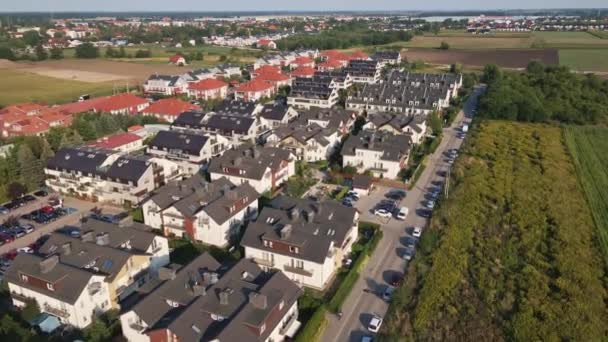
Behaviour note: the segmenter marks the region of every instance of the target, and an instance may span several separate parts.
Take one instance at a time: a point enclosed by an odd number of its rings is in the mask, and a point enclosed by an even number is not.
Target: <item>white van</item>
[[[405,220],[409,212],[409,209],[406,207],[401,207],[399,211],[396,216],[397,219],[401,220]]]

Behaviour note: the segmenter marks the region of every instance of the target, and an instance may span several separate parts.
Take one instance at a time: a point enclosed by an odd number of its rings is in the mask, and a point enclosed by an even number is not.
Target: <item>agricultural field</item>
[[[505,38],[500,37],[476,35],[460,36],[416,36],[409,42],[402,44],[406,47],[427,48],[438,48],[442,42],[448,43],[451,49],[518,49],[529,48],[531,44],[530,39],[526,37],[520,38],[505,37]]]
[[[599,341],[608,336],[607,286],[605,282],[605,263],[597,243],[598,237],[590,208],[576,176],[576,169],[568,152],[560,126],[485,120],[473,127],[459,160],[454,165],[449,199],[444,199],[421,239],[416,257],[408,267],[406,281],[396,294],[379,337],[380,341],[410,340],[445,341],[467,340],[472,341],[529,341],[548,340]],[[604,134],[604,145],[592,147],[598,152],[607,148]]]
[[[589,31],[589,33],[599,38],[604,39],[608,39],[608,31],[603,30],[605,31],[593,30],[595,31]]]
[[[428,49],[417,48],[415,49],[404,49],[401,54],[411,61],[422,60],[428,63],[450,65],[448,64],[459,63],[468,66],[473,66],[482,67],[488,64],[496,64],[502,67],[513,68],[525,68],[531,60],[539,60],[548,65],[557,65],[559,62],[557,50],[549,49],[537,49],[489,50],[451,50]]]
[[[533,32],[532,47],[575,49],[585,48],[589,49],[598,48],[608,48],[608,40],[601,39],[587,32]]]
[[[605,152],[608,151],[608,129],[596,127],[580,127],[570,126],[565,128],[564,133],[565,139],[575,164],[580,183],[586,195],[588,204],[591,209],[604,255],[608,264],[608,157]]]
[[[470,37],[485,38],[527,38],[531,37],[532,32],[491,32],[491,33],[475,35],[461,30],[441,30],[437,36],[442,37],[465,37],[472,38]],[[432,33],[427,32],[423,35],[428,36],[436,36]]]
[[[604,49],[559,49],[559,64],[567,66],[574,70],[585,71],[595,71],[608,72],[608,48]]]
[[[90,94],[94,96],[108,95],[112,93],[113,85],[111,82],[100,82],[96,83],[77,81],[45,76],[20,70],[8,69],[0,69],[0,79],[4,80],[0,84],[0,106],[5,106],[11,104],[25,102],[39,102],[52,104],[76,101],[81,94]]]

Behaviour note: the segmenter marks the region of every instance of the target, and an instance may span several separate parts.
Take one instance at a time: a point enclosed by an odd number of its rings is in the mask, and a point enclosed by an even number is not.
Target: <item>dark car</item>
[[[24,202],[28,202],[35,201],[36,199],[36,197],[32,195],[26,195],[22,197],[22,199]]]
[[[426,218],[431,218],[432,216],[432,210],[430,210],[422,209],[424,210],[420,210],[419,213],[420,216]]]
[[[402,285],[403,279],[402,275],[398,274],[394,274],[392,277],[390,284],[390,285],[394,287],[398,287]]]
[[[48,196],[48,192],[44,190],[41,190],[34,192],[34,195],[38,197],[44,197]]]
[[[6,203],[2,206],[9,210],[12,210],[17,208],[21,205],[18,204],[13,201]]]

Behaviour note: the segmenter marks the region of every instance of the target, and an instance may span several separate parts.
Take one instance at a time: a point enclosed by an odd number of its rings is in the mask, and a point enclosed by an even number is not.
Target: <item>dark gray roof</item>
[[[168,86],[174,86],[180,78],[180,76],[162,75],[155,74],[157,75],[152,75],[147,79],[150,80],[160,80],[164,81],[169,82]]]
[[[79,171],[85,174],[97,174],[99,168],[106,160],[110,155],[116,153],[112,151],[90,147],[81,147],[79,148],[61,148],[47,163],[47,168],[58,170],[70,170]]]
[[[135,157],[129,156],[127,157],[120,157],[106,169],[103,178],[106,179],[110,179],[114,181],[118,180],[118,182],[125,184],[129,182],[137,183],[147,170],[153,166],[147,157]]]
[[[367,119],[371,122],[377,127],[388,125],[399,131],[400,131],[405,127],[410,125],[418,131],[421,129],[416,125],[412,125],[415,121],[415,116],[408,116],[403,114],[386,112],[379,113],[369,113]]]
[[[12,262],[10,267],[5,274],[5,280],[9,282],[56,299],[73,304],[85,289],[94,273],[59,262],[53,267],[46,269],[41,268],[41,263],[45,258],[31,254],[23,253],[19,253]],[[21,273],[31,278],[36,278],[53,284],[54,291],[49,290],[45,284],[35,285],[22,280]]]
[[[247,135],[251,130],[255,125],[256,119],[252,117],[242,117],[230,115],[216,114],[212,114],[201,126],[201,128],[209,132],[216,132],[225,135],[232,135],[232,133]]]
[[[149,145],[151,148],[155,148],[159,150],[175,151],[179,151],[182,153],[194,156],[200,156],[203,148],[209,139],[207,136],[200,134],[178,130],[165,131],[167,130],[158,132],[154,138],[150,141]]]
[[[353,76],[366,77],[372,77],[376,76],[379,70],[380,66],[378,61],[372,60],[351,60],[346,68],[342,69]]]
[[[185,128],[200,129],[205,118],[207,114],[201,111],[188,111],[182,113],[173,121],[172,126],[177,127]]]
[[[370,176],[366,175],[354,175],[352,179],[352,184],[353,188],[364,189],[369,189],[372,183],[372,179]]]
[[[133,252],[144,254],[149,249],[153,241],[157,235],[151,232],[151,227],[135,222],[128,224],[122,225],[110,223],[94,219],[89,219],[82,223],[80,229],[81,236],[90,232],[94,237],[106,233],[108,236],[107,245],[111,247],[120,249],[124,246],[128,245]]]
[[[208,169],[210,173],[229,174],[233,174],[245,178],[261,180],[265,172],[268,167],[274,171],[278,170],[282,162],[290,160],[291,155],[290,151],[278,148],[254,146],[250,144],[244,144],[235,148],[225,151],[223,155],[215,158],[211,160]]]
[[[312,108],[300,112],[299,120],[304,121],[308,124],[315,122],[324,122],[324,127],[336,129],[348,124],[349,123],[353,124],[356,113],[354,111],[338,108],[323,109],[323,108],[312,107]]]
[[[218,114],[234,116],[245,117],[254,117],[254,112],[257,106],[257,103],[253,102],[237,100],[224,100],[215,107],[213,111]]]
[[[398,51],[381,51],[374,53],[371,57],[371,59],[376,60],[382,61],[385,60],[394,60],[399,58],[400,56],[400,52]]]
[[[200,188],[204,189],[209,184],[202,175],[198,173],[187,179],[179,182],[172,182],[154,191],[154,194],[149,199],[162,209],[166,209],[181,199],[192,194],[195,190]]]
[[[338,247],[343,245],[348,234],[352,229],[356,213],[356,209],[343,206],[339,203],[334,201],[317,202],[307,199],[297,199],[280,195],[271,202],[270,207],[265,207],[255,221],[249,225],[241,241],[241,245],[285,255],[291,256],[323,264],[330,250],[331,243]],[[300,248],[297,254],[287,251],[274,249],[264,245],[263,240],[280,242]],[[287,236],[282,236],[281,230],[289,226],[292,232]]]
[[[409,135],[396,135],[389,132],[380,130],[376,131],[368,130],[364,130],[355,135],[351,135],[344,143],[341,152],[344,155],[355,155],[357,149],[363,149],[383,152],[381,159],[389,161],[399,161],[410,152],[411,138]]]
[[[285,118],[290,107],[284,104],[274,102],[264,105],[262,110],[260,116],[268,120],[272,120],[281,121]]]
[[[336,132],[337,128],[334,127],[324,128],[315,123],[309,124],[298,119],[297,121],[293,122],[287,126],[277,128],[273,130],[273,134],[277,136],[279,140],[283,140],[289,137],[292,137],[298,141],[305,144],[309,139],[314,139],[323,146],[326,146],[329,142],[326,137]]]
[[[319,99],[327,100],[336,89],[331,88],[332,77],[327,77],[316,75],[311,78],[301,77],[297,77],[292,82],[290,97],[299,97]]]

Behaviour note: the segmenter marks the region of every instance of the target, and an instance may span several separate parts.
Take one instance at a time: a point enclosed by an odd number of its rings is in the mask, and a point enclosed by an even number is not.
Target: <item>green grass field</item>
[[[589,31],[589,33],[601,39],[608,39],[608,31],[603,31],[595,30],[593,31]]]
[[[202,52],[206,57],[211,56],[216,56],[225,55],[232,58],[249,57],[255,58],[255,57],[264,53],[260,50],[252,49],[239,49],[227,47],[208,45],[203,45],[196,47],[179,48],[171,47],[164,47],[153,44],[146,44],[144,45],[125,47],[125,51],[127,55],[134,55],[139,50],[151,50],[151,58],[165,58],[165,59],[177,53],[186,54],[198,52]],[[64,56],[67,58],[73,58],[75,54],[75,49],[64,49]],[[105,54],[106,48],[100,48],[100,54],[102,58]],[[117,50],[120,48],[115,48],[113,49]]]
[[[564,132],[566,143],[569,149],[576,167],[578,177],[586,196],[588,204],[591,209],[594,220],[601,242],[605,257],[608,263],[608,156],[605,151],[608,151],[608,129],[595,127],[571,127],[565,128]]]
[[[559,61],[560,65],[564,65],[576,70],[585,71],[603,71],[608,72],[608,48],[606,49],[559,49]]]
[[[0,106],[24,102],[41,102],[50,104],[63,103],[73,101],[83,94],[89,94],[96,96],[111,94],[112,90],[112,83],[91,83],[61,79],[43,76],[18,70],[0,69],[0,77],[3,81],[0,84]]]

